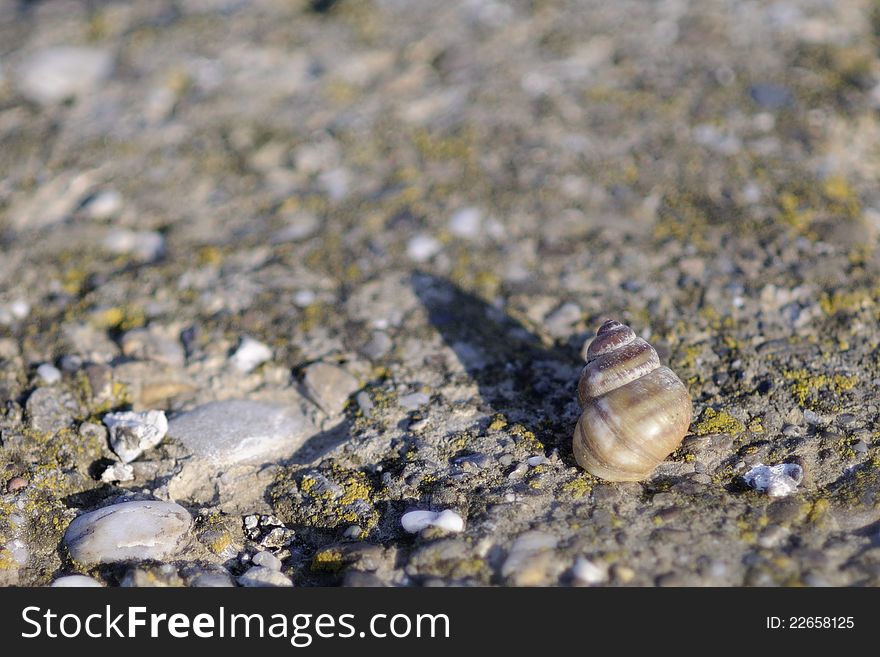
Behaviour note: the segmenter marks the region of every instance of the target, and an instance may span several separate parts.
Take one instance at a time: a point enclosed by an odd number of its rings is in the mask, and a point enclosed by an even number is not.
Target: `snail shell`
[[[692,403],[686,387],[670,369],[660,364],[658,355],[652,346],[636,336],[631,328],[609,319],[600,327],[587,352],[587,363],[579,380],[578,399],[583,411],[576,428],[573,440],[573,451],[578,464],[594,475],[610,481],[638,481],[647,477],[683,440],[692,419]]]

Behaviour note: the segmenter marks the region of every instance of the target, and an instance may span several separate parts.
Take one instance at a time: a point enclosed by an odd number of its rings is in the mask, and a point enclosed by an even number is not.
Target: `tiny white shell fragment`
[[[144,412],[127,412],[111,413],[104,416],[103,421],[108,428],[110,444],[113,450],[125,464],[138,457],[142,452],[159,444],[168,431],[168,422],[164,412],[156,409]]]
[[[241,373],[248,373],[252,371],[261,364],[271,359],[273,355],[272,351],[267,345],[248,336],[244,336],[241,341],[237,349],[231,358],[232,363]]]
[[[462,531],[464,527],[464,522],[460,515],[454,511],[450,510],[445,510],[441,512],[437,512],[424,510],[406,512],[401,519],[401,523],[405,531],[409,533],[417,533],[430,526],[434,526],[449,532],[457,533]]]
[[[759,463],[742,476],[747,484],[758,491],[765,491],[771,497],[782,497],[790,495],[796,492],[798,485],[803,481],[803,469],[800,465],[788,463],[770,466]]]

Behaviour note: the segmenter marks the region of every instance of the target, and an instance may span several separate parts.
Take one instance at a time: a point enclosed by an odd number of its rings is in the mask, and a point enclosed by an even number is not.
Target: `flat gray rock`
[[[178,504],[159,501],[133,501],[120,503],[86,513],[74,519],[65,533],[64,542],[74,560],[82,564],[107,563],[131,560],[161,559],[175,553],[182,544],[192,524],[192,519],[188,511]]]
[[[169,436],[179,441],[194,455],[221,465],[261,462],[270,459],[289,456],[311,436],[317,431],[298,407],[265,402],[242,400],[230,400],[209,403],[172,419],[169,424]]]

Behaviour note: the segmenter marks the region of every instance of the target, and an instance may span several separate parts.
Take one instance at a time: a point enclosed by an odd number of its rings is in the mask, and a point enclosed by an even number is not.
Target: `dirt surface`
[[[880,5],[862,1],[464,2],[179,0],[136,3],[0,1],[0,584],[44,585],[62,574],[85,572],[110,585],[187,585],[240,578],[258,551],[272,551],[294,585],[880,585],[879,235],[880,231]],[[586,474],[574,461],[570,442],[579,413],[575,392],[584,342],[610,316],[630,325],[688,385],[696,416],[682,446],[643,483],[611,484]],[[102,420],[109,411],[161,409],[172,419],[207,402],[241,399],[300,406],[312,427],[286,458],[247,464],[218,461],[200,468],[173,433],[132,461],[132,480],[100,480],[116,461]],[[125,499],[173,500],[189,510],[195,523],[176,553],[161,562],[73,563],[63,533],[74,516]],[[806,474],[795,494],[775,499],[746,485],[742,476],[755,464],[799,463]],[[453,509],[465,522],[462,532],[432,526],[412,535],[400,525],[404,511]],[[249,372],[234,355],[246,336],[272,351]]]

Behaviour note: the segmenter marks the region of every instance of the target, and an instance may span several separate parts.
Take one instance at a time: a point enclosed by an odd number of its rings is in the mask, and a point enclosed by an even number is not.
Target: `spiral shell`
[[[578,464],[594,475],[610,481],[638,481],[644,479],[679,445],[686,434],[692,418],[692,403],[686,387],[670,369],[660,364],[658,355],[652,346],[636,336],[631,328],[609,319],[600,327],[587,352],[587,363],[579,380],[578,399],[583,411],[576,428],[573,440],[573,451]]]

